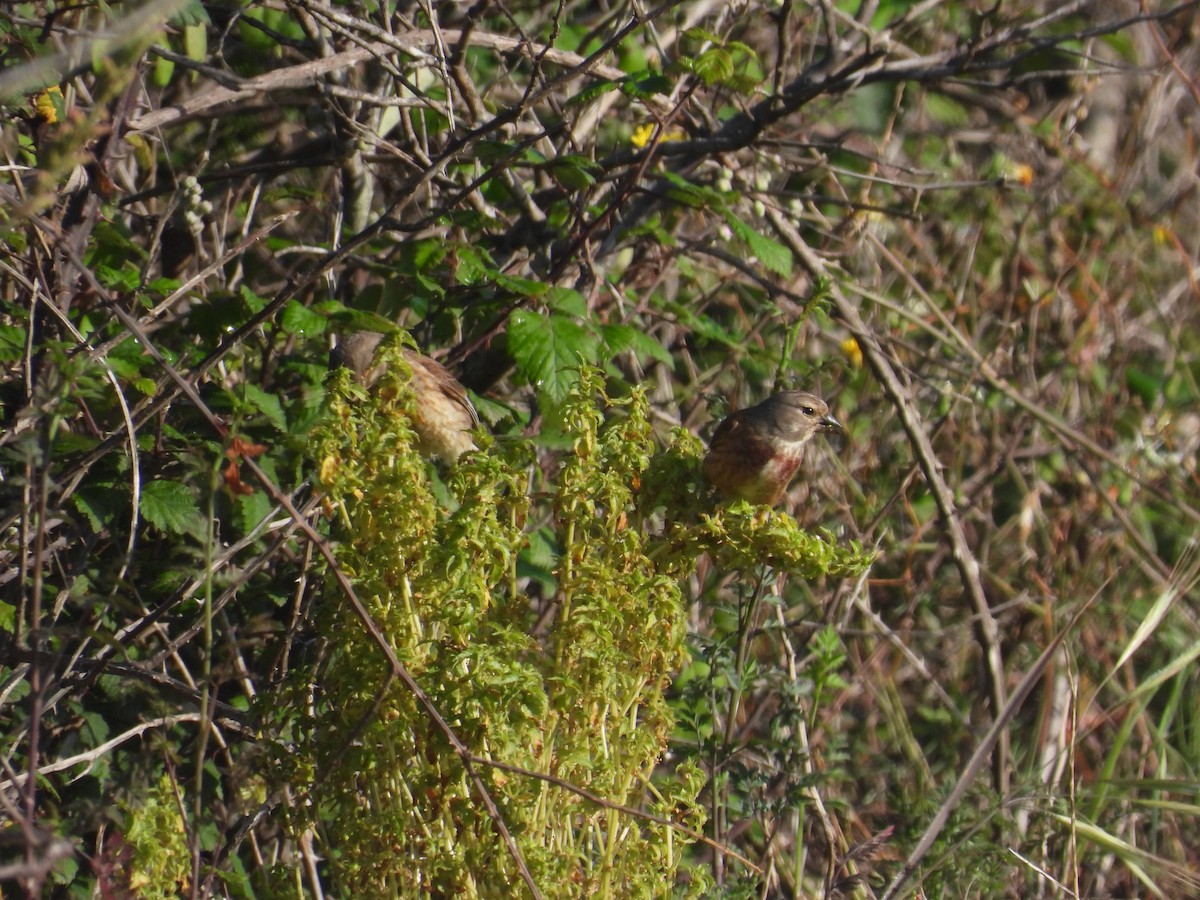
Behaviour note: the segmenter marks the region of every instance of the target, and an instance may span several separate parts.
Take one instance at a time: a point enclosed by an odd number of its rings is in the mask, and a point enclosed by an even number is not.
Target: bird
[[[775,394],[756,405],[733,412],[720,422],[714,433],[703,463],[703,471],[709,482],[728,500],[742,499],[754,504],[777,505],[800,466],[803,446],[816,432],[844,432],[844,428],[830,413],[826,402],[812,393],[790,390]]]
[[[417,437],[417,449],[426,459],[454,463],[465,453],[477,449],[470,431],[480,425],[478,415],[464,388],[444,366],[429,357],[408,349],[401,349],[402,357],[412,370],[412,387],[416,400],[412,425]],[[376,383],[387,367],[382,364],[374,365],[375,352],[384,336],[376,332],[359,332],[344,336],[330,354],[330,368],[347,367],[359,382],[369,387]]]

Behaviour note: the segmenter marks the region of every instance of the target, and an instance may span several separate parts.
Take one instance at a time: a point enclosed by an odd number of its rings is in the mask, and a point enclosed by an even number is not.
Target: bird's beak
[[[825,415],[819,421],[819,430],[826,432],[832,432],[845,433],[844,427],[831,415]]]

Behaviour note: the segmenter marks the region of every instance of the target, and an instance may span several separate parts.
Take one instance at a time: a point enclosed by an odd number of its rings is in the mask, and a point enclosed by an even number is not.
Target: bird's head
[[[817,432],[844,432],[843,426],[829,413],[829,408],[826,402],[812,393],[800,391],[784,391],[769,398],[763,405],[768,405],[778,427],[785,436],[793,441],[802,442]]]

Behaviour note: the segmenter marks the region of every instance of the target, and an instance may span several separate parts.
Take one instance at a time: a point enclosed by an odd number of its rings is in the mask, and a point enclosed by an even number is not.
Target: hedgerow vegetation
[[[154,0],[0,7],[0,400],[0,806],[4,894],[64,897],[707,896],[1181,897],[1200,893],[1199,555],[1200,345],[1200,23],[1196,3],[770,0],[582,3]],[[848,433],[810,442],[800,476],[778,510],[719,501],[700,473],[705,441],[725,413],[794,386],[822,394]],[[467,386],[483,421],[473,451],[451,466],[422,459],[412,430],[417,400],[400,347],[417,345]],[[383,330],[387,374],[369,389],[325,363],[337,334]]]

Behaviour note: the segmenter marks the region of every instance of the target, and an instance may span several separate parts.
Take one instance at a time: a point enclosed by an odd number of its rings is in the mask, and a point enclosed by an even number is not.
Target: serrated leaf
[[[642,72],[636,73],[623,80],[621,88],[626,95],[633,99],[645,99],[655,95],[669,95],[675,83],[663,73],[647,70]]]
[[[554,405],[561,403],[579,376],[578,370],[581,363],[590,362],[596,359],[597,341],[596,335],[583,325],[565,316],[552,314],[546,315],[518,309],[510,318],[508,326],[508,347],[517,365],[518,371]]]
[[[493,273],[492,280],[496,286],[517,295],[534,298],[541,297],[547,293],[549,287],[544,283],[529,279],[506,275],[499,273]]]
[[[693,61],[693,72],[708,86],[723,84],[734,75],[734,65],[732,55],[722,47],[715,47],[704,52]]]
[[[689,56],[682,56],[674,59],[666,66],[665,71],[671,75],[681,75],[692,74],[694,70],[694,62]]]
[[[91,485],[81,488],[71,496],[71,502],[75,509],[86,518],[94,533],[99,534],[109,527],[116,510],[121,506],[122,496],[112,485]],[[126,516],[128,515],[128,503],[125,502]]]
[[[112,371],[121,379],[128,382],[141,375],[142,362],[150,361],[150,357],[144,356],[133,358],[126,357],[114,352],[108,357],[108,364]]]
[[[159,277],[148,282],[145,286],[146,290],[152,292],[165,296],[179,289],[181,281],[176,278]]]
[[[281,317],[280,324],[285,333],[291,335],[302,335],[313,336],[323,334],[326,329],[327,319],[297,301],[291,300],[285,308]]]
[[[541,299],[551,311],[581,318],[585,318],[587,314],[587,302],[585,297],[576,290],[560,286],[551,286]]]
[[[161,480],[150,482],[144,485],[141,493],[139,507],[142,518],[162,531],[175,534],[185,534],[190,519],[198,515],[198,508],[194,497],[184,485],[172,481]]]
[[[518,151],[517,145],[511,142],[494,140],[480,140],[474,146],[474,156],[485,165],[490,165],[508,158]]]
[[[276,428],[281,431],[287,431],[286,416],[278,397],[263,390],[255,385],[247,383],[244,387],[244,395],[246,400],[256,409]]]
[[[667,196],[674,200],[696,208],[703,208],[711,205],[722,204],[725,198],[720,192],[708,187],[694,184],[676,173],[667,171],[663,173],[663,177],[671,186],[667,191]]]
[[[742,340],[709,316],[696,314],[687,304],[674,302],[665,304],[664,308],[678,319],[679,323],[700,338],[726,345],[732,348],[737,348],[741,346]]]
[[[453,248],[453,244],[442,240],[429,238],[410,242],[402,248],[398,261],[400,270],[409,272],[426,271],[441,263]],[[470,248],[473,258],[479,258],[478,254],[474,252],[474,248]]]
[[[656,340],[637,327],[627,324],[601,325],[600,334],[609,353],[614,355],[623,352],[630,351],[641,357],[650,357],[673,369],[674,359],[668,350]]]
[[[485,281],[496,274],[496,269],[492,260],[483,250],[467,245],[462,245],[456,248],[454,273],[457,283],[461,285],[473,285]]]
[[[258,313],[266,306],[267,302],[265,299],[258,295],[245,285],[242,285],[240,289],[240,296],[246,307],[252,313]]]
[[[566,105],[568,107],[587,104],[604,94],[614,90],[619,86],[616,82],[609,80],[604,80],[588,86],[567,100]]]
[[[140,280],[140,275],[138,271],[128,266],[113,267],[106,265],[100,265],[95,268],[95,274],[97,278],[105,287],[116,290],[132,291],[136,288]]]
[[[445,289],[440,281],[422,274],[418,274],[414,276],[414,281],[424,290],[434,297],[441,297],[445,296]],[[474,283],[459,278],[459,283],[465,285]]]
[[[751,47],[743,42],[734,40],[725,44],[725,48],[731,52],[743,54],[752,61],[757,62],[759,58],[757,52]]]
[[[0,324],[0,362],[13,362],[23,357],[27,335],[25,329],[17,326]]]
[[[776,241],[763,235],[750,226],[731,211],[725,210],[724,218],[737,237],[746,244],[751,252],[765,268],[781,276],[789,276],[792,270],[793,258],[790,249]]]
[[[82,717],[84,726],[81,730],[81,734],[84,738],[85,746],[94,747],[106,741],[110,733],[110,728],[103,716],[95,712],[83,712]]]
[[[274,504],[264,491],[256,491],[252,493],[238,496],[235,505],[235,512],[238,526],[243,534],[250,534],[272,510]]]
[[[312,309],[332,322],[338,329],[346,332],[371,331],[387,334],[397,329],[395,322],[374,312],[348,308],[333,299],[313,305]]]
[[[685,40],[700,42],[707,42],[719,45],[722,43],[722,39],[714,33],[698,27],[693,27],[686,30],[683,36]]]
[[[724,81],[723,84],[738,93],[743,94],[751,94],[760,83],[762,79],[745,73],[737,73]]]
[[[596,177],[602,170],[596,163],[586,157],[575,154],[566,154],[549,163],[546,168],[554,178],[567,187],[576,190],[580,190],[596,184]]]

